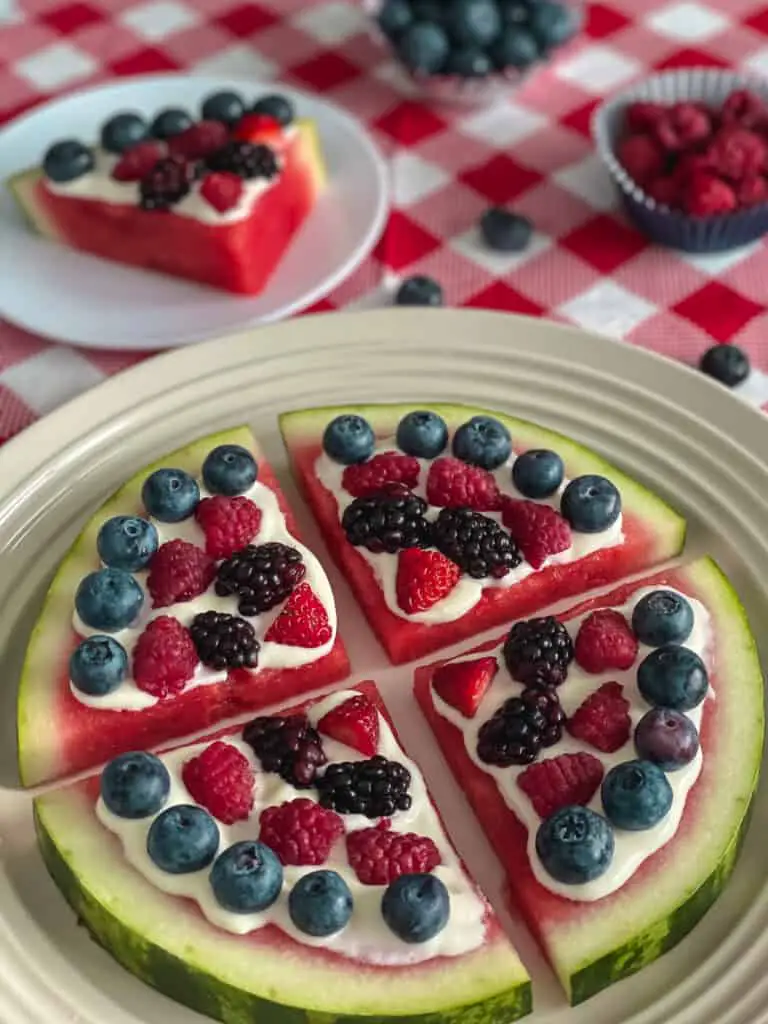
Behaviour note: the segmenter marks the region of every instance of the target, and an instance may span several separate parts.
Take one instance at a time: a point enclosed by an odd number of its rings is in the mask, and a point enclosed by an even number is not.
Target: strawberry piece
[[[184,764],[182,771],[182,779],[192,798],[223,823],[228,825],[247,819],[254,805],[254,774],[248,759],[231,744],[215,740],[199,754]]]
[[[367,757],[373,757],[378,750],[379,734],[379,717],[376,708],[364,695],[357,695],[349,698],[326,713],[318,722],[317,729],[322,733],[358,751]]]
[[[284,134],[282,126],[276,119],[264,114],[246,114],[238,123],[232,135],[234,140],[278,146],[284,141]]]
[[[200,121],[177,135],[170,138],[167,143],[171,155],[178,155],[190,160],[203,159],[224,146],[230,136],[225,125],[217,121]]]
[[[603,779],[603,767],[599,759],[589,753],[579,752],[560,756],[532,764],[517,776],[517,785],[527,794],[540,818],[546,818],[562,808],[571,805],[587,805],[595,794]]]
[[[132,147],[123,153],[113,168],[111,176],[115,180],[123,182],[132,182],[139,181],[151,172],[163,155],[162,147],[158,143],[150,142],[142,142]]]
[[[714,172],[718,175],[734,182],[740,182],[744,177],[762,173],[768,165],[768,145],[762,137],[747,129],[736,127],[726,127],[718,133],[707,150],[706,155]]]
[[[631,730],[631,721],[629,713],[630,702],[623,696],[623,686],[615,680],[604,684],[584,701],[568,721],[567,726],[569,733],[574,737],[605,753],[613,753],[620,749],[629,739]]]
[[[595,674],[611,670],[627,670],[632,666],[637,656],[638,642],[626,618],[618,611],[611,609],[600,609],[588,615],[581,624],[575,643],[575,660],[587,672]]]
[[[294,589],[284,607],[266,632],[265,641],[304,648],[315,648],[323,646],[331,641],[333,635],[326,610],[307,583],[302,583]]]
[[[244,191],[244,181],[240,176],[229,172],[214,172],[206,175],[203,179],[200,186],[200,194],[206,202],[220,213],[225,213],[237,205]]]
[[[206,545],[206,553],[214,559],[226,559],[249,544],[255,537],[259,530],[262,518],[262,511],[254,502],[244,496],[228,497],[217,495],[212,497],[202,499],[195,508],[195,518],[205,533]]]
[[[617,157],[627,173],[634,181],[641,185],[662,173],[664,166],[664,155],[657,142],[648,135],[634,135],[626,138],[618,146]]]
[[[495,657],[488,657],[445,663],[433,673],[432,684],[435,691],[444,701],[457,710],[465,717],[470,719],[474,717],[482,700],[498,670],[498,663]]]
[[[314,801],[306,798],[298,798],[276,806],[268,807],[261,813],[259,840],[273,850],[284,865],[321,865],[327,860],[334,842],[345,832],[342,819],[336,812],[322,807]]]
[[[693,176],[683,192],[683,207],[687,213],[693,216],[710,216],[732,212],[737,206],[737,199],[733,188],[727,183],[713,174],[701,173]]]
[[[150,561],[147,587],[153,599],[153,606],[157,608],[191,600],[204,592],[213,580],[216,569],[214,561],[202,549],[191,543],[178,539],[162,544]]]
[[[419,480],[420,466],[417,458],[395,453],[382,453],[374,456],[366,462],[347,466],[343,472],[342,485],[353,497],[367,497],[393,485],[402,485],[409,489],[415,488]]]
[[[414,548],[407,548],[399,554],[396,581],[396,594],[399,607],[408,614],[425,611],[448,595],[458,583],[460,576],[460,571],[458,566],[439,552]]]
[[[497,510],[501,503],[501,495],[494,476],[486,470],[451,457],[442,457],[435,460],[430,467],[426,488],[427,500],[430,505],[453,508],[467,507],[477,511]]]
[[[366,885],[387,885],[403,874],[429,873],[441,863],[440,852],[432,839],[413,833],[398,833],[376,826],[347,833],[346,842],[348,860],[360,882]]]
[[[572,543],[572,535],[570,525],[555,509],[548,505],[530,501],[511,499],[505,499],[502,508],[502,519],[528,562],[535,569],[540,568],[549,556],[568,550]]]
[[[159,616],[150,622],[139,637],[133,652],[133,676],[138,688],[158,698],[162,698],[179,693],[193,676],[198,663],[198,655],[189,631],[177,620],[170,616]]]
[[[768,109],[760,96],[748,89],[741,89],[733,92],[726,99],[721,109],[721,120],[724,125],[733,125],[752,130],[764,128],[768,122]]]

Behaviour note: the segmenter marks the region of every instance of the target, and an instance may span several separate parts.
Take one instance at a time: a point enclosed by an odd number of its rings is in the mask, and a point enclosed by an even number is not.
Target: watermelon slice
[[[681,551],[685,533],[685,521],[659,498],[593,453],[559,434],[521,420],[469,406],[434,404],[426,407],[443,417],[451,433],[474,415],[491,416],[501,421],[511,433],[516,454],[529,449],[552,449],[563,458],[567,478],[593,473],[608,477],[622,494],[622,534],[571,560],[551,559],[539,570],[524,564],[525,573],[508,587],[484,587],[465,612],[441,614],[439,603],[424,615],[405,615],[384,592],[381,573],[396,556],[379,554],[376,572],[372,561],[349,543],[340,523],[340,508],[335,495],[318,476],[318,466],[323,466],[322,437],[327,424],[338,415],[352,413],[365,417],[376,433],[378,450],[392,450],[397,426],[403,415],[426,406],[412,405],[375,405],[318,408],[287,413],[280,417],[281,430],[291,458],[294,473],[322,529],[332,554],[346,575],[372,627],[393,664],[414,659],[559,600],[614,581],[672,557]],[[505,463],[495,474],[502,493],[519,498],[511,483],[509,468]],[[456,592],[474,583],[464,578]],[[422,460],[421,488],[427,468]],[[502,516],[498,511],[486,513],[497,520]]]
[[[329,940],[311,940],[292,927],[287,912],[287,891],[300,875],[317,867],[285,867],[282,893],[258,923],[235,924],[241,933],[211,923],[197,900],[160,890],[164,873],[155,867],[152,882],[146,877],[153,867],[141,843],[129,840],[143,837],[151,819],[128,821],[111,816],[131,846],[137,867],[128,862],[120,839],[95,814],[100,782],[95,776],[35,799],[35,820],[42,854],[52,877],[95,940],[137,977],[192,1009],[231,1024],[262,1020],[278,1023],[404,1021],[436,1024],[512,1022],[530,1011],[530,979],[488,904],[469,878],[449,842],[416,766],[406,761],[373,683],[364,683],[355,691],[337,694],[307,712],[315,724],[329,706],[360,693],[375,705],[381,718],[381,753],[405,763],[411,772],[412,811],[394,814],[389,827],[396,831],[427,830],[440,850],[442,864],[434,869],[450,888],[452,916],[443,932],[426,944],[408,944],[390,934],[379,913],[383,885],[359,883],[346,857],[344,840],[336,840],[327,867],[342,873],[354,895],[353,915],[347,927]],[[264,775],[251,751],[250,759],[256,771],[254,819],[261,805],[301,797],[318,798],[315,789],[294,790],[275,775]],[[215,905],[206,868],[191,875],[165,875],[167,889],[183,894],[192,885]],[[359,760],[362,754],[322,736],[328,760]],[[222,831],[221,849],[234,839],[255,838],[256,820]],[[163,757],[177,772],[186,752]],[[241,729],[229,729],[216,735],[238,741]],[[188,799],[184,788],[171,793],[176,803]],[[345,829],[360,829],[358,821],[346,816]],[[390,962],[382,962],[382,944]],[[369,943],[355,947],[362,936]],[[188,753],[201,750],[199,741]]]
[[[73,627],[74,594],[81,579],[99,566],[95,540],[102,522],[117,514],[136,514],[142,512],[141,487],[149,472],[172,465],[198,477],[206,454],[220,444],[238,444],[252,451],[260,468],[256,486],[265,501],[270,492],[274,495],[289,535],[298,538],[295,521],[271,468],[248,429],[241,427],[201,439],[137,473],[94,514],[64,559],[52,583],[28,647],[18,696],[18,737],[20,776],[27,787],[95,766],[122,751],[148,747],[209,726],[229,716],[326,686],[349,675],[349,664],[342,642],[336,635],[317,656],[303,655],[297,667],[278,667],[273,657],[263,669],[231,671],[227,680],[189,687],[177,695],[135,710],[98,707],[98,697],[88,706],[74,695],[69,682],[68,659],[79,639]],[[327,601],[334,604],[329,584],[320,563],[309,552],[305,554],[327,593]],[[331,621],[335,624],[335,609],[327,607]],[[185,604],[176,604],[172,609],[179,615]]]
[[[666,843],[651,852],[616,890],[590,901],[563,894],[569,886],[553,891],[550,878],[529,845],[538,817],[523,804],[524,794],[505,798],[492,771],[478,761],[470,729],[461,727],[461,719],[436,697],[431,684],[436,665],[416,670],[415,695],[435,734],[444,755],[506,869],[510,893],[555,970],[572,1004],[578,1003],[650,963],[683,939],[722,892],[736,861],[761,763],[764,722],[762,674],[746,615],[733,588],[713,561],[704,559],[624,585],[605,596],[588,600],[559,617],[575,635],[576,619],[597,608],[627,606],[639,588],[671,587],[702,604],[710,617],[704,656],[713,693],[701,706],[700,738],[703,761],[682,808],[682,819]],[[559,692],[565,712],[571,716],[588,692],[605,686],[605,680],[623,680],[625,695],[633,692],[636,670],[585,677],[574,664]],[[520,691],[512,688],[503,664],[476,718],[482,720],[506,698]],[[580,748],[610,765],[637,757],[631,737],[610,759],[588,744]],[[633,725],[647,707],[634,689]],[[541,751],[535,763],[558,756],[558,745]],[[493,640],[478,649],[487,654],[500,650]],[[599,792],[589,806],[602,810]],[[559,749],[574,750],[572,736]],[[509,798],[521,817],[510,810]]]
[[[261,292],[315,203],[325,183],[325,169],[319,140],[314,122],[305,120],[297,122],[282,152],[282,167],[279,175],[246,214],[233,217],[227,212],[219,213],[200,198],[196,185],[189,199],[197,201],[205,216],[196,216],[142,209],[136,200],[116,202],[102,201],[77,191],[52,191],[40,167],[14,175],[7,184],[35,230],[45,237],[96,256],[143,269],[170,274],[231,292],[254,295]]]

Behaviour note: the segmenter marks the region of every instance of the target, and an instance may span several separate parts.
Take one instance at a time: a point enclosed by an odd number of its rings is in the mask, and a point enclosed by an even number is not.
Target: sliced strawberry
[[[264,114],[246,114],[239,122],[232,135],[235,140],[264,144],[279,148],[284,140],[284,132],[282,127],[276,119]]]
[[[603,767],[599,759],[589,753],[579,752],[572,754],[565,754],[529,765],[517,778],[517,784],[529,798],[539,816],[545,819],[562,808],[571,805],[588,805],[601,783],[603,776]]]
[[[427,500],[431,505],[443,507],[468,507],[477,511],[486,511],[499,509],[501,502],[501,495],[494,476],[488,471],[451,457],[442,457],[435,460],[430,467],[426,486]]]
[[[444,701],[457,710],[466,718],[474,717],[483,698],[498,670],[498,663],[495,657],[484,657],[473,659],[446,663],[438,668],[432,678],[432,684],[435,691]]]
[[[243,179],[238,175],[228,172],[215,172],[206,175],[203,179],[200,186],[200,193],[207,203],[222,214],[235,207],[241,198],[245,187]]]
[[[417,485],[421,466],[416,458],[396,453],[381,453],[362,463],[350,465],[345,468],[342,478],[342,485],[346,491],[355,497],[365,497],[387,488],[391,485],[401,484],[410,489]]]
[[[572,543],[571,525],[554,509],[548,505],[535,502],[505,498],[502,505],[502,519],[528,562],[535,569],[540,568],[548,557],[568,550]]]
[[[112,179],[123,182],[132,182],[139,181],[151,172],[163,155],[163,150],[159,143],[151,142],[142,142],[132,147],[122,154],[112,170]]]
[[[317,727],[320,732],[358,751],[367,757],[372,757],[377,753],[379,738],[379,718],[377,710],[365,696],[360,695],[349,698],[326,713],[319,721]]]
[[[570,734],[604,753],[613,753],[618,750],[629,740],[631,729],[631,721],[629,713],[630,703],[623,695],[623,686],[615,681],[604,684],[584,701],[568,721],[567,727]]]
[[[294,590],[280,613],[270,626],[265,635],[265,640],[286,645],[307,648],[316,648],[327,644],[332,638],[332,632],[326,610],[307,583],[301,583]]]
[[[396,590],[398,605],[404,611],[409,614],[427,610],[450,593],[460,580],[460,570],[456,564],[437,551],[414,548],[407,548],[399,554],[396,581]]]
[[[601,609],[592,613],[582,622],[575,643],[575,660],[587,672],[597,674],[612,670],[627,670],[634,664],[638,651],[638,642],[626,618],[618,611],[611,609]]]

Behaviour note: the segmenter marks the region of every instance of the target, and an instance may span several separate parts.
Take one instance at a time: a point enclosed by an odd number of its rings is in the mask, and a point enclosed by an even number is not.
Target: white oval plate
[[[325,100],[286,86],[240,79],[169,74],[140,77],[76,92],[38,108],[0,130],[0,316],[47,338],[80,346],[115,349],[150,350],[180,346],[288,316],[310,306],[346,279],[371,251],[383,228],[388,210],[388,187],[385,163],[360,122]],[[253,98],[267,91],[278,91],[293,99],[300,115],[316,119],[329,173],[328,187],[261,295],[254,297],[240,297],[163,275],[122,266],[43,239],[31,232],[3,182],[14,173],[39,163],[46,146],[65,135],[93,141],[102,122],[119,109],[132,109],[150,115],[165,105],[179,105],[197,113],[201,99],[213,91],[232,87]]]
[[[29,630],[52,571],[93,507],[142,464],[188,439],[241,421],[251,423],[285,481],[288,472],[275,421],[279,411],[323,402],[463,400],[540,421],[594,447],[665,496],[690,518],[689,556],[706,550],[721,561],[748,607],[766,663],[768,600],[768,421],[701,374],[627,346],[550,323],[479,311],[389,310],[363,314],[308,317],[151,360],[107,382],[38,423],[0,450],[0,645],[6,684],[0,694],[0,836],[0,1022],[12,1024],[199,1024],[204,1020],[139,983],[91,942],[45,872],[35,846],[28,795],[16,790],[13,733],[16,676]],[[577,1008],[570,1009],[521,924],[510,922],[511,933],[534,977],[535,1008],[530,1024],[758,1024],[768,1007],[768,895],[763,838],[768,828],[768,796],[763,786],[757,798],[751,828],[734,877],[719,902],[684,942],[660,961]],[[330,569],[356,677],[378,680],[406,744],[419,758],[462,854],[498,908],[501,904],[501,872],[412,700],[409,667],[390,669],[337,573]],[[311,543],[320,544],[305,514],[300,516]]]

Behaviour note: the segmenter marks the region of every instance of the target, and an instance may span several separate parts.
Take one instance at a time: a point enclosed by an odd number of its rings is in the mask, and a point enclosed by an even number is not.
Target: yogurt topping
[[[336,871],[343,877],[353,894],[354,910],[348,926],[329,938],[314,938],[296,929],[288,914],[288,893],[300,876],[318,869],[314,866],[285,866],[283,890],[273,906],[260,913],[238,914],[226,910],[217,903],[208,879],[210,867],[190,874],[174,875],[163,872],[151,860],[146,849],[147,834],[154,818],[126,819],[112,814],[99,797],[95,810],[101,823],[120,838],[126,858],[150,883],[168,894],[194,899],[204,916],[213,924],[226,931],[241,935],[272,924],[301,944],[331,949],[341,955],[374,964],[408,965],[443,956],[458,956],[478,947],[484,940],[487,905],[475,890],[445,834],[418,767],[404,755],[387,722],[379,715],[380,739],[377,753],[403,764],[411,773],[412,808],[392,816],[390,828],[398,832],[413,832],[432,839],[440,851],[442,863],[434,870],[450,893],[450,917],[447,926],[431,940],[420,944],[407,944],[388,929],[380,910],[383,886],[363,885],[347,862],[344,836],[337,840],[324,867]],[[255,772],[255,804],[248,820],[229,826],[218,823],[220,838],[219,853],[235,842],[258,838],[260,814],[264,809],[299,797],[316,799],[316,790],[296,790],[276,774],[264,773],[250,746],[237,737],[224,738],[247,757]],[[205,743],[160,755],[171,776],[171,791],[162,811],[176,804],[194,803],[182,780],[182,764],[205,749]],[[361,761],[364,755],[323,735],[323,746],[329,761]],[[307,714],[313,726],[326,712],[358,692],[341,690],[309,708]],[[376,822],[359,815],[341,815],[346,832],[373,826]]]
[[[450,593],[427,610],[409,614],[398,605],[396,592],[397,557],[387,553],[373,553],[362,547],[356,547],[356,551],[371,567],[381,587],[386,605],[393,614],[409,621],[435,624],[453,621],[468,613],[480,600],[485,589],[511,587],[537,571],[525,560],[501,578],[477,580],[463,575]],[[590,534],[573,531],[571,548],[546,559],[542,568],[552,565],[569,564],[599,550],[620,545],[624,539],[621,515],[607,530]],[[345,467],[334,461],[323,451],[315,462],[315,475],[337,502],[340,521],[346,507],[355,499],[343,488],[342,479]],[[523,499],[512,483],[511,468],[516,458],[514,454],[493,473],[500,491],[506,496]],[[418,459],[421,469],[418,483],[413,492],[426,500],[426,482],[431,460]],[[378,441],[374,454],[398,453],[394,437]],[[559,511],[561,494],[569,482],[566,477],[556,493],[540,503],[549,505]],[[432,521],[437,518],[441,508],[429,505],[426,515]],[[502,512],[487,511],[482,513],[501,524]]]
[[[253,626],[261,646],[256,670],[296,668],[318,660],[330,652],[336,639],[337,619],[334,597],[329,581],[317,557],[289,533],[275,493],[261,482],[257,481],[245,495],[258,506],[262,514],[261,524],[254,543],[260,544],[277,541],[292,546],[301,553],[306,568],[305,581],[325,608],[331,629],[331,638],[325,645],[314,648],[295,647],[264,640],[264,635],[282,609],[280,605],[261,615],[247,619]],[[238,613],[235,597],[218,597],[212,584],[207,591],[194,599],[154,610],[146,585],[146,572],[134,574],[146,595],[140,618],[130,627],[112,634],[125,648],[130,660],[133,647],[149,621],[161,615],[171,615],[188,628],[196,614],[207,611]],[[81,703],[104,710],[138,710],[157,704],[158,698],[140,689],[129,675],[113,692],[103,696],[89,696],[70,683],[71,692]],[[193,516],[179,523],[162,523],[150,517],[158,532],[160,544],[179,538],[204,548],[205,540],[203,531]],[[197,686],[224,681],[227,677],[227,671],[215,671],[199,664],[192,679],[185,685],[184,693]],[[73,617],[73,627],[78,636],[85,637],[102,632],[84,624],[75,610]],[[200,499],[211,496],[200,481]]]
[[[571,900],[589,902],[601,899],[622,887],[646,860],[674,837],[684,813],[687,796],[700,774],[703,762],[702,748],[688,765],[666,775],[674,793],[670,812],[655,827],[637,832],[614,828],[615,850],[612,861],[605,873],[591,882],[568,886],[552,878],[542,865],[535,848],[536,832],[542,820],[516,781],[526,766],[499,767],[480,761],[476,751],[478,734],[481,726],[505,700],[521,691],[523,686],[511,679],[505,668],[500,646],[486,653],[499,659],[500,669],[484,697],[474,718],[466,719],[432,690],[435,709],[461,731],[467,754],[475,766],[493,778],[506,804],[528,831],[528,857],[537,880],[547,889]],[[652,649],[641,644],[635,664],[630,670],[593,675],[584,672],[575,661],[571,663],[566,681],[557,689],[564,712],[569,718],[587,697],[607,681],[616,681],[624,685],[623,695],[630,703],[631,730],[628,742],[615,753],[601,753],[565,732],[559,744],[541,751],[538,760],[585,751],[600,759],[606,773],[617,764],[636,758],[633,740],[636,724],[650,708],[640,693],[637,684],[637,666]],[[711,671],[712,662],[710,617],[702,602],[686,596],[694,612],[694,626],[685,646],[697,653]],[[631,621],[632,610],[642,597],[658,588],[648,587],[636,591],[625,605],[615,608]],[[699,731],[705,702],[715,698],[711,685],[705,700],[687,714]],[[583,616],[565,622],[572,637],[576,636]],[[599,789],[588,806],[599,813],[603,813]]]

